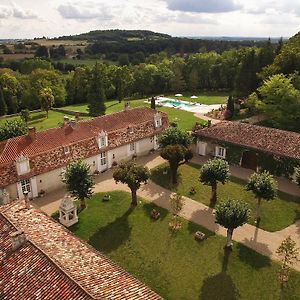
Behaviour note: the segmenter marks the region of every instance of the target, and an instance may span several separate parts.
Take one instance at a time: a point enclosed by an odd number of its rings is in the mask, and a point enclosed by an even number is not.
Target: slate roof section
[[[0,245],[4,250],[4,254],[0,255],[0,265],[5,266],[5,274],[1,274],[0,283],[5,284],[4,299],[19,299],[23,295],[30,295],[27,299],[35,299],[33,293],[46,296],[40,299],[118,299],[131,300],[138,299],[157,300],[162,298],[142,283],[118,266],[104,255],[76,237],[61,225],[54,221],[37,208],[33,207],[26,209],[24,200],[16,200],[9,204],[0,207],[0,232],[1,236]],[[29,242],[13,253],[9,255],[9,242],[7,237],[8,233],[14,229],[5,219],[12,223],[17,228],[24,231]],[[62,291],[57,297],[47,298],[47,290],[54,289],[51,293]],[[17,296],[14,288],[20,286],[22,293]]]
[[[229,143],[242,146],[248,148],[265,152],[280,156],[284,156],[298,160],[300,160],[300,134],[294,132],[286,131],[239,122],[224,121],[211,127],[198,130],[194,132],[196,136]]]

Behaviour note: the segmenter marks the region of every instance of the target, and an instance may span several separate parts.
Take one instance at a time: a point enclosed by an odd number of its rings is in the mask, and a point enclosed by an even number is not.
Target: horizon
[[[186,37],[193,36],[238,37],[291,37],[300,30],[300,4],[298,0],[293,0],[288,3],[283,0],[254,0],[250,1],[234,0],[152,0],[145,0],[141,6],[139,0],[112,0],[108,3],[102,0],[92,0],[83,3],[63,0],[42,1],[37,6],[34,0],[18,0],[17,3],[10,0],[2,0],[0,6],[0,39],[31,39],[46,36],[52,38],[64,35],[73,35],[79,32],[88,32],[94,30],[103,30],[117,28],[128,30],[138,29],[143,30],[147,29],[156,32],[163,32],[172,36],[182,36]]]

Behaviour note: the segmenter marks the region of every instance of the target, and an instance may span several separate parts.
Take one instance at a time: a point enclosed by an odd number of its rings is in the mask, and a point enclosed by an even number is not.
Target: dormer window
[[[63,146],[64,154],[69,154],[70,152],[70,147],[68,146],[64,146],[64,148]]]
[[[22,155],[16,160],[16,164],[17,170],[18,175],[22,175],[27,173],[31,171],[30,170],[29,159],[26,157]]]
[[[134,134],[134,128],[132,127],[128,127],[128,133],[132,134],[133,132]]]
[[[97,141],[99,149],[102,148],[107,147],[108,145],[108,139],[107,132],[102,131],[98,136],[97,139]]]
[[[154,116],[154,120],[155,128],[158,128],[162,126],[162,120],[161,113],[157,112]]]

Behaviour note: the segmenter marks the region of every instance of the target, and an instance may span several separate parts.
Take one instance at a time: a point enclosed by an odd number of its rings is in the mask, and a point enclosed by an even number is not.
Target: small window
[[[135,151],[135,143],[130,143],[130,151]]]
[[[105,141],[105,137],[101,137],[100,140],[100,147],[105,147],[106,145]]]
[[[225,158],[226,156],[226,148],[222,147],[216,147],[216,157]]]
[[[23,174],[28,172],[27,161],[24,161],[19,164],[20,168],[20,173]]]
[[[69,146],[65,146],[64,148],[63,146],[64,152],[65,154],[69,154],[70,152],[70,147]]]
[[[154,137],[151,137],[150,140],[151,143],[155,142],[154,141]]]

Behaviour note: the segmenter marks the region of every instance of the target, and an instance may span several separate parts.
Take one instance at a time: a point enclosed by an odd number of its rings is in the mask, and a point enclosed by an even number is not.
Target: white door
[[[19,199],[24,199],[24,192],[26,191],[28,192],[28,196],[29,198],[33,198],[31,185],[30,180],[31,179],[24,179],[17,183],[18,191],[18,195]]]
[[[206,154],[207,143],[203,142],[198,142],[198,151],[199,155],[205,156]]]
[[[107,165],[107,154],[106,152],[102,152],[98,157],[98,170],[101,172],[107,169],[108,168]]]

